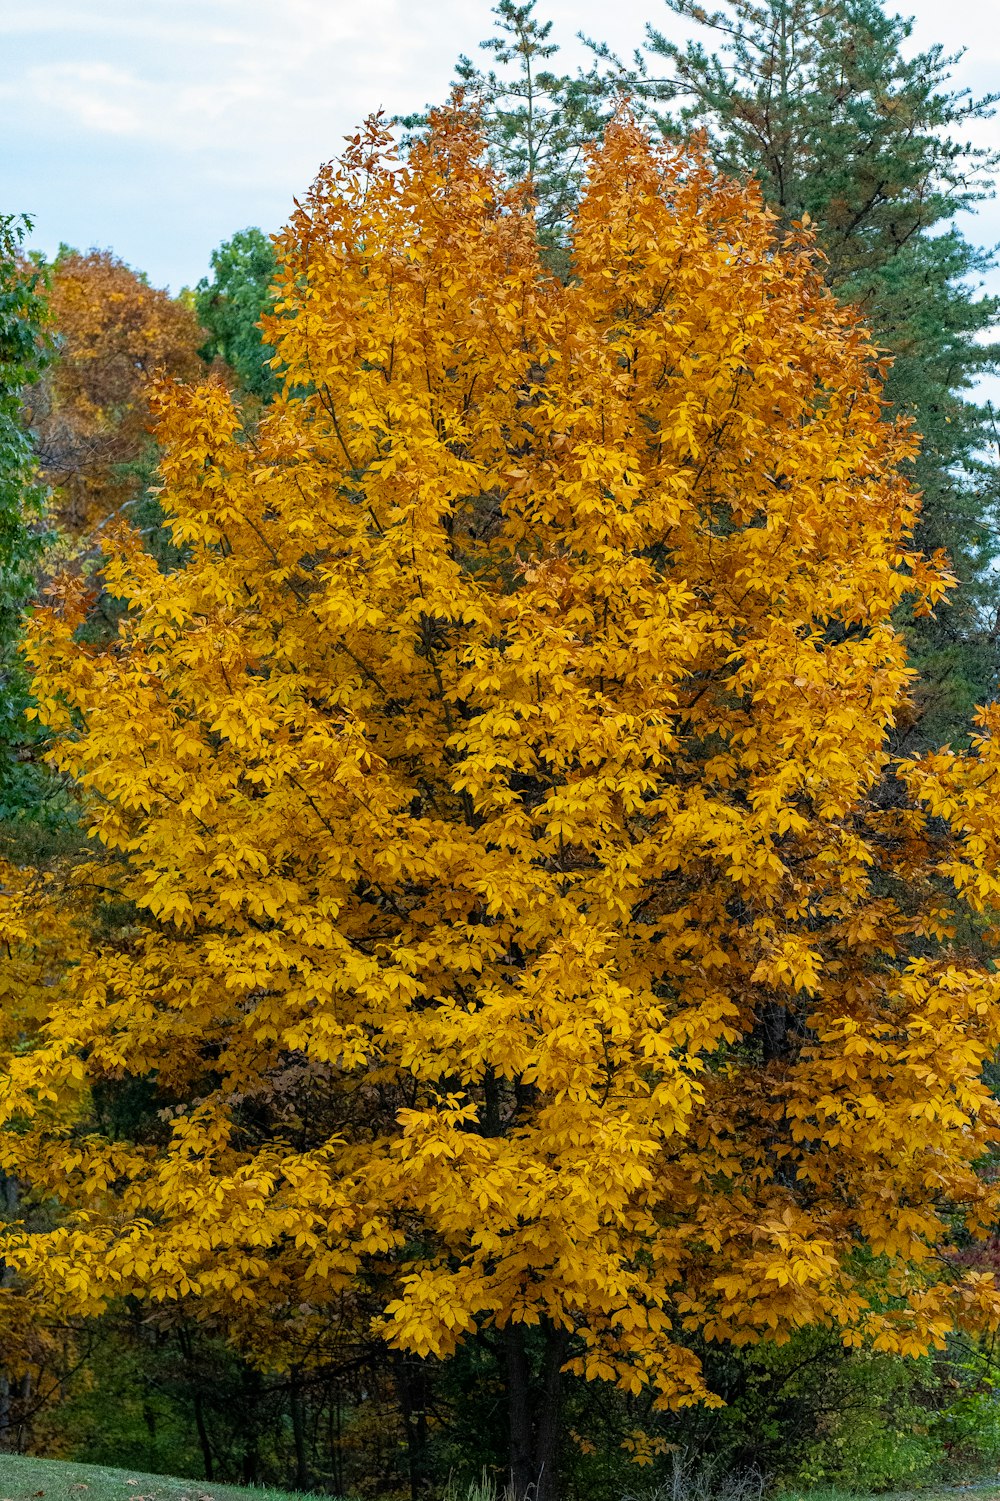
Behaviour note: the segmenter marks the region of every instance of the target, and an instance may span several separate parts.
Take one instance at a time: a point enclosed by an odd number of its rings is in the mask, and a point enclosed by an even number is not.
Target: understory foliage
[[[562,1375],[580,1376],[653,1415],[720,1403],[698,1352],[779,1343],[817,1326],[847,1347],[916,1357],[1000,1316],[994,1276],[954,1254],[995,1220],[997,1184],[976,1168],[997,1144],[998,1107],[982,1073],[1000,1041],[1000,981],[988,962],[1000,875],[995,708],[971,751],[893,763],[885,747],[914,679],[894,616],[931,610],[949,584],[944,562],[914,550],[913,431],[884,415],[882,369],[862,324],[828,292],[806,230],[779,233],[755,188],[718,176],[698,151],[655,143],[624,113],[594,151],[573,227],[569,280],[547,271],[525,194],[498,179],[472,117],[442,111],[402,165],[377,120],[321,176],[280,239],[276,313],[265,329],[285,376],[250,437],[222,380],[158,388],[162,505],[180,563],[163,572],[126,525],[106,529],[105,586],[126,608],[112,641],[87,639],[85,583],[71,577],[33,621],[27,649],[55,766],[78,787],[93,857],[45,876],[6,869],[0,917],[8,964],[0,1164],[61,1217],[5,1234],[3,1253],[43,1307],[82,1320],[123,1299],[188,1307],[223,1330],[246,1369],[309,1377],[347,1341],[373,1336],[422,1370],[488,1348],[507,1398],[508,1456],[516,1493],[555,1494]]]

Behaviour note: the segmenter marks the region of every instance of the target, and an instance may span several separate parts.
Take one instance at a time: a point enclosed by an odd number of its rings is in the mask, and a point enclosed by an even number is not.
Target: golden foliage
[[[672,1406],[710,1399],[684,1331],[743,1344],[818,1322],[903,1354],[938,1344],[956,1319],[995,1319],[998,1289],[947,1259],[952,1235],[989,1224],[997,1195],[974,1168],[997,1139],[997,1107],[981,1077],[1000,1040],[999,979],[952,942],[963,899],[994,904],[998,801],[985,792],[994,746],[893,772],[884,744],[911,680],[891,613],[908,594],[929,609],[947,578],[909,547],[917,503],[902,475],[915,439],[883,416],[878,370],[865,330],[823,290],[804,232],[779,242],[754,190],[718,178],[699,155],[651,143],[623,116],[592,159],[566,286],[544,273],[528,207],[489,172],[472,122],[453,109],[401,167],[376,121],[320,179],[282,237],[281,297],[267,335],[286,371],[283,393],[250,437],[220,382],[159,390],[164,507],[185,565],[162,574],[125,529],[111,541],[106,586],[130,606],[114,642],[80,644],[76,585],[36,620],[29,649],[56,764],[81,787],[98,852],[54,896],[63,968],[34,983],[46,1013],[33,1045],[12,1048],[2,1098],[7,1163],[71,1210],[57,1229],[13,1239],[3,1252],[48,1296],[81,1313],[126,1290],[157,1300],[195,1296],[236,1323],[324,1320],[360,1287],[378,1292],[384,1338],[417,1354],[447,1355],[477,1323],[548,1323],[574,1332],[567,1368]],[[120,1088],[149,1080],[160,1114],[130,1136],[85,1130],[88,1090]],[[26,976],[43,963],[11,895],[3,922]]]

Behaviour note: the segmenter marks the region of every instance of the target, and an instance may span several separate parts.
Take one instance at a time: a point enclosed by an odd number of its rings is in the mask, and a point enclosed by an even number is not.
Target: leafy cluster
[[[700,40],[681,45],[650,27],[647,58],[631,81],[654,109],[666,99],[662,123],[667,130],[705,128],[722,170],[756,177],[782,223],[812,220],[827,261],[827,276],[842,298],[861,307],[877,341],[894,356],[886,390],[896,409],[913,416],[923,438],[914,477],[924,499],[919,535],[926,548],[946,547],[962,587],[932,621],[912,626],[909,643],[921,672],[920,713],[908,736],[912,743],[931,744],[966,732],[975,705],[991,697],[1000,668],[995,625],[999,603],[996,566],[1000,522],[991,415],[974,393],[977,380],[997,367],[997,299],[978,295],[977,284],[993,257],[970,244],[953,221],[990,191],[997,155],[968,141],[968,130],[992,113],[997,96],[975,98],[948,85],[956,58],[938,45],[914,54],[908,47],[913,23],[885,12],[878,0],[832,4],[820,0],[730,0],[714,13],[688,0],[666,0],[677,16],[697,22],[719,45],[710,52]]]
[[[201,279],[194,291],[193,304],[200,323],[209,336],[200,353],[208,360],[219,358],[236,374],[243,392],[267,403],[277,391],[277,381],[270,363],[275,350],[261,341],[260,320],[272,310],[271,288],[277,271],[273,244],[257,227],[251,227],[238,232],[211,253],[212,276]]]
[[[43,512],[46,492],[38,472],[32,435],[26,423],[22,404],[26,391],[38,381],[49,357],[45,287],[41,271],[27,260],[21,247],[32,222],[24,217],[0,216],[0,820],[14,819],[37,803],[39,783],[30,762],[29,735],[24,717],[29,688],[17,651],[23,612],[31,596],[44,544]]]
[[[75,538],[88,538],[94,528],[140,498],[153,475],[146,386],[159,371],[190,381],[202,373],[197,351],[201,335],[191,309],[149,284],[146,279],[108,251],[75,252],[64,247],[48,271],[50,312],[59,354],[28,392],[28,414],[43,475],[54,492],[54,517],[61,528]]]
[[[580,145],[598,137],[607,110],[625,93],[671,138],[703,129],[717,165],[740,178],[755,178],[782,225],[811,222],[826,260],[826,278],[842,299],[861,308],[877,342],[894,360],[885,388],[897,411],[912,416],[923,437],[913,476],[924,500],[917,534],[926,550],[946,547],[960,587],[930,620],[909,622],[909,644],[921,674],[916,713],[899,733],[912,747],[968,737],[974,706],[991,698],[998,673],[998,499],[992,414],[976,395],[976,383],[997,366],[996,299],[980,295],[977,284],[993,258],[968,242],[953,220],[988,192],[996,157],[966,140],[967,129],[993,112],[993,96],[977,99],[949,87],[954,58],[939,47],[908,55],[911,22],[886,14],[877,0],[729,0],[716,12],[688,0],[667,0],[671,10],[704,34],[682,45],[650,25],[645,49],[628,65],[594,41],[592,67],[578,76],[547,71],[541,105],[532,102],[542,88],[532,70],[542,40],[546,62],[555,54],[549,26],[535,17],[535,4],[497,6],[499,35],[485,43],[507,71],[483,75],[462,58],[456,74],[488,105],[483,116],[495,158],[514,178],[529,174],[546,231],[558,240],[580,184]],[[535,119],[564,118],[573,136],[547,135]],[[536,140],[542,143],[542,166],[533,167]],[[519,107],[497,106],[512,97]]]

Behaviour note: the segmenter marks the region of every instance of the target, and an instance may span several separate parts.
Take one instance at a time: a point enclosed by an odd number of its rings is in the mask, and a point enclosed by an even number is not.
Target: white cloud
[[[342,137],[374,108],[404,113],[444,95],[459,51],[471,52],[493,25],[487,0],[262,0],[32,0],[32,4],[0,6],[0,130],[6,146],[0,169],[0,208],[37,209],[42,242],[110,243],[156,278],[178,285],[199,275],[214,242],[247,222],[276,226],[321,163],[339,150]],[[916,43],[971,47],[960,76],[982,90],[1000,59],[994,0],[911,0],[918,15]],[[604,39],[627,55],[640,40],[647,20],[670,30],[671,14],[656,0],[538,0],[570,59],[583,56],[572,40],[579,29]],[[1000,145],[997,122],[978,134]]]
[[[100,63],[80,63],[64,62],[30,68],[16,86],[0,86],[0,96],[23,108],[39,108],[66,117],[68,125],[101,134],[134,136],[142,124],[141,100],[143,91],[141,80],[123,69]]]

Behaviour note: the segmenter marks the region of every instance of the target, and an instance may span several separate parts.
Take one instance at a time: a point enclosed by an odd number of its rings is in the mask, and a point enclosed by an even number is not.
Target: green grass
[[[782,1492],[774,1501],[960,1501],[964,1496],[977,1501],[1000,1501],[1000,1480],[995,1479],[991,1481],[974,1481],[942,1487],[931,1486],[925,1489],[912,1489],[874,1495],[867,1492],[850,1492],[837,1488],[803,1489],[795,1488]]]
[[[138,1471],[5,1454],[0,1454],[0,1501],[288,1501],[288,1493],[262,1488],[245,1489],[235,1486],[143,1473]]]

